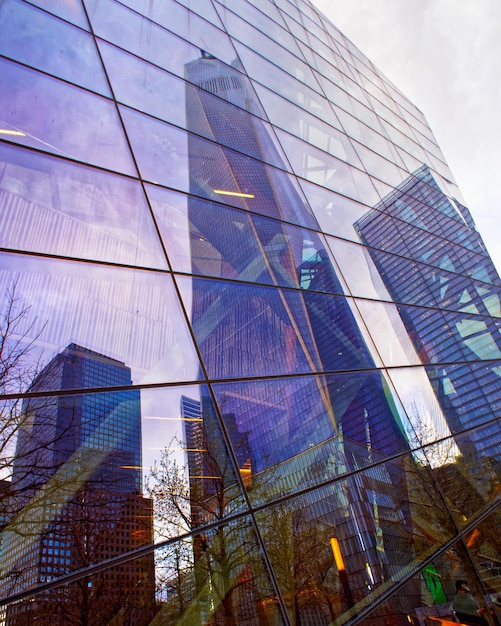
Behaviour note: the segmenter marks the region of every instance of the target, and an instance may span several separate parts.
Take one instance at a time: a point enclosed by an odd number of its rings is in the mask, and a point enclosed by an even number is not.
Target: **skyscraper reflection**
[[[467,208],[447,197],[428,167],[422,166],[390,195],[358,221],[355,226],[397,307],[418,355],[423,363],[452,433],[470,431],[467,437],[461,436],[462,452],[472,451],[499,459],[501,452],[499,437],[485,429],[479,431],[474,428],[496,419],[501,399],[500,369],[501,347],[501,282]]]
[[[187,121],[189,130],[211,136],[216,143],[211,149],[189,136],[190,192],[195,196],[216,196],[222,188],[228,192],[221,200],[238,208],[231,211],[213,202],[189,197],[188,213],[192,235],[192,272],[210,262],[220,269],[220,276],[244,281],[240,286],[193,278],[192,323],[209,378],[249,378],[272,374],[275,380],[214,385],[217,401],[240,471],[248,462],[253,485],[261,484],[260,498],[273,500],[283,489],[294,491],[308,473],[319,483],[326,478],[325,467],[333,463],[333,474],[349,472],[408,449],[408,445],[384,379],[377,371],[350,309],[325,246],[318,234],[303,228],[292,228],[287,222],[312,223],[309,208],[289,180],[278,151],[260,119],[250,115],[252,96],[243,73],[206,54],[186,65],[187,93]],[[377,476],[347,480],[336,496],[326,492],[322,506],[315,495],[304,500],[300,516],[305,527],[314,522],[323,526],[326,533],[336,534],[345,558],[351,592],[359,600],[372,586],[386,579],[400,563],[403,545],[409,542],[410,523],[408,513],[394,497],[398,492],[405,501],[405,471],[398,461],[389,468],[381,467]],[[211,398],[202,398],[201,413],[205,423],[214,419]],[[299,371],[314,375],[299,380],[294,377]],[[300,458],[303,469],[298,473],[293,466]],[[339,373],[362,369],[354,376]],[[262,490],[272,476],[273,487]],[[244,161],[241,154],[253,155]],[[248,280],[259,285],[244,285]]]
[[[19,592],[152,542],[152,502],[141,495],[141,418],[139,390],[123,389],[131,384],[130,370],[125,364],[75,344],[71,344],[50,361],[29,387],[38,397],[26,400],[23,409],[26,417],[18,437],[11,488],[14,508],[18,513],[8,526],[3,553],[7,574],[4,585],[11,585],[10,592]],[[75,619],[85,611],[85,624],[104,624],[126,607],[129,614],[123,624],[146,624],[151,617],[154,604],[154,578],[153,559],[152,555],[87,577],[30,601],[12,605],[7,612],[7,624],[24,624],[29,619],[42,623]],[[117,392],[85,393],[97,384],[122,388]],[[48,398],[39,394],[45,390],[53,392]],[[70,395],[61,394],[66,390],[76,390]],[[18,578],[13,574],[22,570],[23,576]]]

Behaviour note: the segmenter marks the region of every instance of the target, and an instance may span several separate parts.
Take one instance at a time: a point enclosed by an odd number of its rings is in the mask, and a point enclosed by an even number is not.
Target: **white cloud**
[[[501,270],[501,225],[498,184],[501,167],[501,116],[499,112],[501,97],[501,2],[496,0],[422,0],[418,3],[413,0],[314,0],[314,4],[386,74],[425,114],[497,267]]]

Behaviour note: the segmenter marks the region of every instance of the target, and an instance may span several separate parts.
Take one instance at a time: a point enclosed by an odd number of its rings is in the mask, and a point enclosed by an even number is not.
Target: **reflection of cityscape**
[[[499,418],[501,361],[500,282],[449,171],[423,115],[311,3],[265,0],[229,2],[139,1],[30,2],[0,1],[0,85],[0,292],[6,296],[0,308],[0,471],[0,577],[0,624],[7,626],[330,626],[429,626],[428,618],[450,615],[456,580],[467,579],[477,600],[488,605],[501,593]]]
[[[20,592],[152,542],[152,503],[141,495],[141,418],[139,390],[130,389],[97,393],[85,393],[97,385],[123,388],[131,385],[130,370],[125,364],[77,345],[71,344],[49,362],[30,387],[31,392],[75,390],[71,395],[41,396],[24,401],[25,422],[19,433],[11,486],[15,509],[19,514],[14,530],[8,533],[3,548],[4,570],[11,573],[11,592]],[[70,623],[84,612],[88,612],[83,623],[99,625],[107,623],[119,613],[127,612],[120,624],[148,624],[154,604],[154,578],[153,559],[150,555],[90,576],[32,600],[12,605],[7,612],[7,625]],[[13,578],[16,571],[23,571],[22,578]]]
[[[501,357],[501,283],[496,270],[486,251],[467,208],[448,198],[440,188],[428,167],[423,166],[371,211],[358,221],[355,226],[367,248],[392,298],[396,303],[403,322],[428,375],[452,433],[463,432],[497,418],[496,408],[501,403],[501,368],[498,361]],[[468,441],[480,453],[499,458],[501,441],[488,429],[479,432],[474,430],[468,436]],[[467,449],[467,439],[461,438],[464,453]]]
[[[325,476],[325,468],[331,464],[333,473],[351,472],[376,458],[381,459],[408,449],[397,414],[386,394],[384,377],[374,371],[374,363],[344,297],[334,296],[343,292],[319,235],[297,229],[293,233],[282,222],[260,219],[254,211],[284,219],[283,206],[294,207],[294,217],[301,222],[309,220],[308,211],[283,171],[276,170],[271,177],[265,163],[279,161],[270,142],[263,145],[259,119],[243,126],[241,118],[249,115],[235,106],[250,100],[239,71],[205,55],[185,67],[189,81],[202,83],[211,95],[191,85],[187,87],[187,123],[191,131],[201,123],[207,124],[217,145],[209,156],[196,141],[190,148],[191,193],[207,196],[207,189],[224,190],[248,195],[243,201],[246,212],[234,211],[223,223],[217,206],[193,198],[189,200],[189,218],[194,232],[193,268],[196,273],[198,264],[218,261],[222,274],[253,281],[301,288],[301,291],[282,291],[256,287],[231,286],[197,279],[193,283],[193,325],[209,377],[226,378],[319,371],[334,372],[365,369],[366,373],[312,377],[299,382],[294,379],[215,386],[217,398],[241,475],[246,463],[254,482],[265,483],[273,474],[275,495],[295,478],[303,480],[293,466],[302,464],[311,481],[320,482]],[[346,602],[361,599],[369,587],[384,580],[401,565],[402,547],[408,542],[409,522],[407,512],[394,497],[397,492],[405,500],[403,469],[396,461],[391,469],[381,469],[376,476],[347,481],[339,493],[311,494],[302,505],[304,524],[322,526],[327,534],[337,538],[350,570],[350,593],[346,592]],[[206,440],[214,441],[215,418],[210,397],[202,397],[202,413]],[[254,154],[261,149],[260,160],[234,158],[233,152],[222,147],[230,143],[242,153]],[[214,94],[221,98],[213,111]]]

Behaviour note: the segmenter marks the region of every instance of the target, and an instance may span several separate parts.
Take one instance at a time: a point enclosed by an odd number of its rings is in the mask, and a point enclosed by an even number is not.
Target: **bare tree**
[[[82,419],[81,395],[63,394],[61,380],[65,352],[57,355],[45,367],[36,356],[38,335],[34,333],[36,318],[16,295],[17,286],[15,282],[6,294],[6,304],[0,323],[0,389],[3,399],[0,405],[0,474],[3,479],[0,491],[0,514],[3,557],[0,567],[0,594],[4,599],[75,570],[80,570],[151,542],[152,504],[130,486],[126,492],[120,482],[123,472],[115,475],[115,469],[128,464],[121,452],[99,445],[114,418],[114,402],[106,402],[105,391],[92,395],[94,427],[81,443]],[[79,626],[96,626],[120,618],[120,624],[140,626],[148,622],[154,613],[154,570],[151,556],[89,576],[83,574],[79,580],[22,602],[10,604],[7,610],[7,624],[22,625],[34,614],[41,625],[58,623]],[[124,406],[128,401],[135,411],[135,398],[126,400],[122,391],[115,406]]]
[[[460,451],[454,439],[450,438],[441,442],[425,446],[413,457],[409,457],[406,464],[406,477],[408,486],[409,502],[401,505],[409,506],[412,513],[413,533],[413,549],[419,558],[429,558],[436,549],[449,542],[467,525],[472,525],[473,529],[468,536],[453,543],[447,553],[448,570],[439,572],[441,583],[453,594],[455,578],[466,578],[481,606],[485,607],[486,587],[479,576],[480,565],[486,554],[493,555],[494,560],[501,557],[501,543],[498,532],[500,520],[499,508],[495,509],[500,488],[499,464],[491,458],[479,455],[471,446]],[[415,419],[416,445],[420,445],[426,437],[418,419]],[[475,524],[490,507],[494,510],[487,518]],[[487,612],[486,617],[490,621],[494,618]]]
[[[39,360],[33,358],[33,349],[39,335],[29,337],[36,323],[36,317],[30,321],[30,307],[25,306],[16,295],[17,283],[13,283],[6,291],[4,301],[4,308],[0,317],[0,479],[7,480],[11,479],[17,438],[20,428],[29,420],[29,416],[22,408],[23,400],[18,396],[27,391],[41,369]]]

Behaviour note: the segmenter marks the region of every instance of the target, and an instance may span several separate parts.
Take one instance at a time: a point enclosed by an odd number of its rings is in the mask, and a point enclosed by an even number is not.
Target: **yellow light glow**
[[[339,544],[337,538],[331,538],[330,541],[331,546],[334,558],[338,571],[344,571],[345,569],[344,561],[341,552]]]
[[[249,198],[254,198],[255,196],[254,194],[250,194],[246,193],[238,192],[224,190],[220,190],[214,189],[214,193],[224,195],[234,196],[238,197]]]
[[[5,129],[0,129],[0,134],[8,135],[21,136],[26,136],[26,134],[20,131]]]

